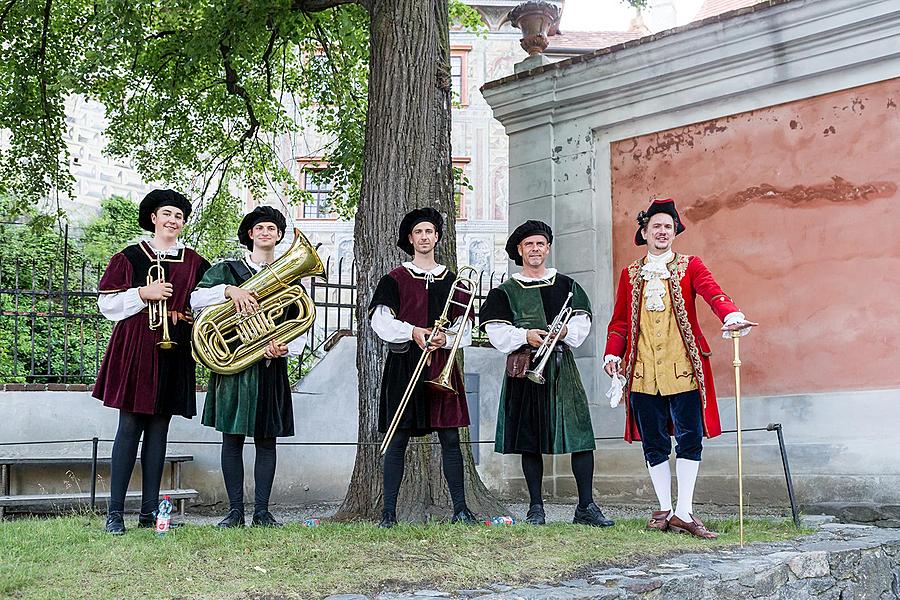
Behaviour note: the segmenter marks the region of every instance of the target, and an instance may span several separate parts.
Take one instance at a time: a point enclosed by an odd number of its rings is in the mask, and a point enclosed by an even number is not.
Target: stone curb
[[[680,600],[807,599],[867,599],[884,600],[900,598],[900,530],[858,525],[826,523],[813,535],[794,541],[749,545],[742,549],[719,549],[706,553],[693,553],[635,565],[629,568],[609,568],[591,572],[587,578],[561,582],[555,585],[538,585],[520,588],[497,583],[482,589],[453,591],[429,590],[383,593],[373,596],[353,594],[331,596],[326,600],[420,600],[427,598],[498,600],[623,600],[643,598]]]

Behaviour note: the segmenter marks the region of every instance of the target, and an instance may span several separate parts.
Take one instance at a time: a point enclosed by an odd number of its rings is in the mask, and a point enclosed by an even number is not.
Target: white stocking
[[[648,462],[648,469],[654,489],[660,504],[660,510],[672,511],[671,486],[671,469],[668,460],[651,467]]]
[[[676,463],[677,489],[678,487],[677,506],[674,514],[680,519],[688,523],[692,521],[693,506],[692,505],[694,489],[699,469],[700,462],[692,460],[677,458]]]

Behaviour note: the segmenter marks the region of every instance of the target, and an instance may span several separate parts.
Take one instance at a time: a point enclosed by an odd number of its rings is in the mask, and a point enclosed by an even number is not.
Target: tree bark
[[[385,347],[368,325],[367,307],[378,280],[398,264],[399,252],[396,246],[398,222],[406,212],[420,206],[434,206],[445,218],[444,236],[438,246],[438,262],[456,268],[456,238],[450,141],[451,91],[447,0],[373,0],[370,5],[371,23],[369,94],[362,187],[355,225],[355,250],[357,270],[357,297],[359,397],[359,443],[349,489],[336,519],[379,519],[383,505],[382,473],[384,464],[377,450],[382,437],[377,431],[378,403]],[[434,435],[413,440],[407,452],[405,474],[398,501],[398,519],[423,523],[431,517],[448,518],[451,512],[448,490],[441,469],[440,448]],[[503,509],[482,484],[475,468],[470,446],[463,446],[467,503],[478,514],[499,514]]]

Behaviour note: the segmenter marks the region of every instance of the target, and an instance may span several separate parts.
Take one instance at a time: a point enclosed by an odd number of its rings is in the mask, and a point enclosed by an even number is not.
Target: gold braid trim
[[[625,378],[627,382],[623,391],[623,396],[628,399],[631,389],[633,368],[636,360],[637,346],[637,339],[639,327],[641,300],[644,282],[640,275],[640,269],[642,265],[642,260],[638,260],[629,265],[628,270],[629,282],[632,288],[631,309],[631,326],[629,334],[631,345],[626,362]],[[626,401],[626,412],[630,403]]]
[[[672,301],[672,305],[678,326],[691,361],[701,397],[704,410],[707,404],[704,373],[698,345],[692,331],[680,285],[681,279],[685,276],[690,256],[676,254],[676,258],[668,264],[672,276],[669,280],[669,285]]]

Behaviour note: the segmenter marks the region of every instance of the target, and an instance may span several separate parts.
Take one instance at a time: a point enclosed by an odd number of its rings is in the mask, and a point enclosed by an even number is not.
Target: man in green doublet
[[[211,372],[202,418],[203,424],[223,433],[221,461],[224,480],[229,501],[229,512],[218,526],[225,528],[244,526],[243,483],[244,479],[243,448],[246,436],[253,436],[256,453],[254,473],[255,489],[253,526],[280,526],[269,510],[269,499],[274,480],[276,461],[276,437],[294,436],[294,422],[291,390],[288,377],[287,355],[301,355],[304,346],[305,336],[286,343],[272,340],[266,349],[264,358],[236,374],[226,375]],[[239,314],[249,315],[259,309],[258,301],[252,293],[239,286],[273,260],[275,247],[284,236],[287,221],[280,212],[268,206],[260,206],[243,218],[238,231],[238,239],[251,252],[244,259],[222,261],[208,270],[191,297],[191,304],[195,314],[214,304],[231,301]],[[293,318],[297,315],[286,314],[285,318]]]
[[[552,230],[546,223],[530,220],[519,226],[511,235],[506,245],[508,256],[523,269],[490,292],[480,311],[481,324],[494,347],[513,358],[509,360],[498,412],[495,451],[506,454],[521,454],[522,466],[530,497],[530,506],[526,520],[539,526],[545,522],[541,485],[543,474],[543,454],[570,454],[579,497],[573,523],[597,526],[613,526],[594,502],[592,493],[594,436],[587,399],[572,351],[584,342],[591,329],[591,306],[587,295],[577,282],[545,264],[552,244]],[[547,336],[550,323],[567,306],[571,308],[571,317],[559,332],[558,339],[542,373],[544,383],[537,383],[524,376],[523,369],[513,369],[516,354],[529,364],[527,368],[534,369],[540,361],[532,358]]]

